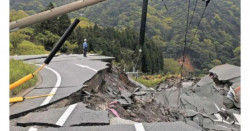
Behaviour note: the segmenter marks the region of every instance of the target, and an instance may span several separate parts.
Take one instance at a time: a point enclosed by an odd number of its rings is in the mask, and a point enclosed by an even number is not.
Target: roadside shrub
[[[16,52],[17,55],[29,55],[42,54],[46,54],[49,52],[45,50],[43,46],[37,45],[36,45],[33,43],[29,41],[24,40],[20,45],[18,45]],[[11,49],[10,51],[10,55],[13,55],[13,51]]]
[[[165,73],[169,73],[173,74],[178,73],[180,66],[181,66],[178,62],[171,58],[168,58],[164,59],[164,69],[163,69]]]
[[[37,67],[33,65],[26,64],[21,61],[17,61],[17,60],[10,59],[10,70],[9,75],[10,79],[9,80],[10,84],[11,84],[23,77],[29,74],[34,72],[35,71]],[[23,84],[17,87],[11,91],[10,95],[15,95],[20,92],[24,90],[25,89],[26,89],[35,85],[38,80],[37,76],[35,76],[35,77],[31,79]]]
[[[160,75],[144,75],[137,78],[136,77],[132,77],[134,80],[150,88],[154,87],[160,83],[166,80],[166,79],[175,78],[180,78],[180,75],[176,74],[170,74],[164,75],[158,74]]]

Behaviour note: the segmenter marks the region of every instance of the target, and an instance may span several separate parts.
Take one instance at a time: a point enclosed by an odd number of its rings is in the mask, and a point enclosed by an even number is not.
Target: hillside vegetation
[[[201,0],[197,1],[196,11],[193,12],[196,0],[190,0],[189,19],[190,26],[188,31],[187,40],[188,45],[192,42],[189,53],[190,62],[195,69],[194,71],[200,73],[204,73],[209,69],[219,63],[228,63],[240,65],[240,0],[211,1],[207,8],[196,36],[192,39],[199,21],[202,13],[205,7],[205,1]],[[146,34],[147,38],[157,45],[162,53],[164,58],[171,58],[175,61],[181,59],[184,45],[185,32],[188,7],[188,1],[178,0],[165,0],[168,10],[164,6],[162,0],[156,0],[152,1],[149,1],[147,20]],[[130,0],[110,0],[103,2],[68,14],[70,18],[80,17],[82,15],[94,23],[102,27],[113,27],[118,30],[122,31],[127,28],[133,29],[135,32],[139,32],[141,12],[142,1]],[[10,6],[11,10],[23,10],[29,15],[42,10],[46,9],[49,4],[50,0],[10,0]],[[73,0],[54,0],[55,7],[72,2]],[[155,60],[151,58],[147,64],[151,69],[147,69],[147,72],[156,73],[152,71],[152,65],[155,65]],[[75,42],[71,41],[70,43],[79,45],[80,41]],[[102,50],[102,54],[107,54],[108,50]],[[44,35],[54,36],[48,32]],[[107,41],[111,40],[109,38],[103,37]],[[97,50],[99,48],[95,46],[93,50]],[[117,42],[114,47],[119,46]],[[192,23],[190,20],[193,14]],[[81,26],[81,28],[86,28],[86,26]],[[55,32],[51,31],[53,34],[57,34]],[[133,48],[131,53],[133,54],[134,48]],[[45,49],[49,50],[46,46]],[[129,45],[130,43],[125,43]]]
[[[138,44],[139,37],[137,32],[133,29],[129,27],[124,28],[119,30],[112,27],[105,27],[99,26],[90,21],[84,17],[78,17],[81,21],[74,31],[65,43],[60,50],[60,52],[65,53],[82,53],[83,51],[82,44],[84,39],[87,38],[89,46],[88,49],[91,52],[97,53],[102,55],[113,56],[117,59],[115,59],[119,66],[127,71],[132,71],[133,68],[139,69],[146,73],[155,74],[153,73],[158,73],[163,70],[163,56],[161,52],[155,42],[151,40],[146,38],[145,45],[142,49],[143,50],[142,54],[139,54],[139,50],[140,48]],[[38,49],[42,46],[48,51],[52,50],[55,44],[63,34],[68,27],[74,19],[70,19],[67,14],[61,16],[36,24],[28,28],[25,28],[16,32],[12,32],[10,35],[10,43],[11,54],[20,54],[19,52],[25,49],[20,47],[22,47],[25,45],[21,42],[30,43],[36,43],[37,49]],[[46,9],[51,9],[56,6],[50,2]],[[135,67],[138,57],[140,60],[138,62],[136,67]],[[34,51],[30,51],[31,54]]]
[[[15,82],[25,76],[35,71],[36,67],[36,66],[23,63],[22,61],[18,61],[16,60],[10,59],[10,64],[9,62],[10,68],[9,76],[10,78],[9,83],[11,84]],[[27,88],[28,88],[35,85],[38,80],[38,77],[37,76],[33,76],[35,77],[33,78],[21,85],[11,91],[10,95],[15,95],[20,92],[26,89]]]

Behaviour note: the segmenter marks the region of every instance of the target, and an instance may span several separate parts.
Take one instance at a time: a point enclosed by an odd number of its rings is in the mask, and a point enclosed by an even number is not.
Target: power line
[[[167,5],[166,4],[164,0],[162,0],[162,1],[164,5],[166,10],[168,11]]]
[[[193,16],[196,10],[196,5],[197,7],[198,0],[196,0],[195,6],[193,11],[189,25],[189,27],[192,21],[193,17]]]
[[[185,39],[184,41],[185,43],[183,51],[183,57],[182,64],[180,68],[179,73],[181,73],[181,79],[182,77],[182,72],[184,61],[185,61],[184,56],[186,51],[187,39],[186,40],[188,31],[189,23],[188,25],[189,18],[189,14],[190,4],[190,0],[189,0],[188,5],[188,10],[187,17],[186,26]]]
[[[205,12],[208,5],[210,1],[211,0],[207,0],[206,3],[206,5],[204,9],[198,24],[196,28],[195,33],[193,36],[191,41],[187,49],[187,54],[186,52],[185,59],[187,55],[190,48],[193,43],[194,38],[198,31],[200,24]]]
[[[207,7],[210,2],[210,0],[206,0],[206,5],[203,11],[200,19],[197,26],[194,34],[190,43],[187,48],[187,50],[186,48],[183,52],[183,59],[182,64],[180,68],[181,76],[182,78],[182,71],[184,62],[187,55],[191,46],[193,43],[194,38],[196,35],[199,28],[200,24],[205,12]],[[186,46],[186,43],[185,44]]]

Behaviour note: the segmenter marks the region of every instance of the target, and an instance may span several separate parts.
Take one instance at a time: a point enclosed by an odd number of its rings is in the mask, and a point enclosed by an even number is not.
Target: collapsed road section
[[[131,81],[130,77],[116,67],[112,67],[111,71],[106,68],[101,69],[97,67],[99,63],[93,63],[89,65],[77,62],[79,60],[83,61],[81,56],[73,55],[68,56],[60,56],[55,59],[53,63],[58,63],[65,61],[73,63],[75,69],[79,72],[83,69],[87,69],[94,74],[91,78],[83,80],[83,75],[73,79],[80,79],[85,82],[76,90],[73,89],[73,81],[71,87],[61,83],[58,89],[62,88],[62,91],[69,90],[74,90],[66,97],[62,97],[47,105],[14,117],[10,121],[10,130],[47,130],[51,131],[62,130],[128,130],[134,131],[145,130],[158,130],[162,131],[171,130],[187,130],[191,131],[200,130],[240,130],[240,90],[239,86],[240,80],[240,68],[232,65],[225,64],[214,68],[210,70],[208,75],[204,77],[199,81],[195,80],[186,80],[168,79],[154,88],[148,88],[142,87],[134,81]],[[64,68],[72,70],[66,63],[65,66],[56,68],[58,70]],[[66,76],[61,71],[62,80]],[[33,89],[40,90],[46,86]],[[223,71],[217,68],[224,68],[224,74]],[[233,73],[228,73],[230,69]],[[39,58],[35,61],[39,62]],[[73,77],[69,73],[68,76]],[[86,74],[91,72],[85,72]]]
[[[92,58],[101,57],[99,56],[89,56],[88,59],[83,59],[81,55],[60,55],[53,60],[49,66],[40,72],[41,81],[39,85],[32,90],[22,95],[26,97],[32,96],[36,96],[47,93],[55,93],[55,95],[47,97],[40,98],[27,100],[23,102],[19,103],[12,104],[10,107],[10,119],[15,118],[23,115],[27,113],[43,107],[45,107],[63,99],[70,96],[80,90],[86,85],[82,84],[86,81],[91,79],[97,72],[101,72],[109,67],[107,66],[107,62],[96,61],[90,59]],[[32,56],[23,56],[22,59],[30,59],[24,62],[35,64],[39,64],[43,62],[44,58],[37,59],[36,57]],[[97,71],[94,71],[85,67],[92,67]],[[105,57],[110,59],[114,59],[111,57]],[[79,65],[84,66],[84,67],[77,66]],[[19,55],[18,59],[21,59]]]

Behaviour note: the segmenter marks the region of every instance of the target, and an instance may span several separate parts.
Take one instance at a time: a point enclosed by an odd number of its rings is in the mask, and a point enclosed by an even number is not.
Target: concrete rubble
[[[154,88],[147,88],[139,86],[135,81],[131,81],[129,77],[125,73],[120,71],[116,68],[112,68],[112,72],[107,72],[98,88],[89,86],[82,89],[83,93],[78,102],[71,104],[77,104],[75,111],[76,110],[62,126],[58,126],[56,122],[59,118],[51,118],[49,114],[53,113],[61,116],[68,107],[56,108],[44,111],[30,113],[22,117],[20,121],[16,124],[20,127],[13,126],[13,130],[18,128],[22,129],[28,126],[46,126],[38,130],[50,130],[51,131],[64,130],[91,130],[95,131],[104,130],[131,130],[131,131],[135,130],[134,124],[142,123],[145,130],[151,131],[156,130],[176,130],[174,131],[188,130],[192,131],[197,130],[240,130],[241,125],[240,120],[241,109],[240,104],[240,67],[226,64],[212,68],[207,75],[203,77],[198,81],[194,80],[185,80],[169,79]]]
[[[89,107],[96,110],[102,107],[115,109],[122,118],[137,122],[171,122],[182,121],[191,126],[199,130],[240,130],[240,101],[236,102],[235,100],[228,99],[228,91],[235,86],[240,86],[240,67],[227,64],[215,67],[210,70],[209,74],[203,77],[199,81],[191,80],[184,80],[182,81],[174,79],[165,81],[154,89],[144,88],[136,88],[139,84],[129,82],[123,83],[125,78],[127,78],[125,74],[121,73],[115,74],[106,74],[102,90],[95,94],[93,99],[95,104]],[[110,105],[101,103],[96,103],[95,102],[96,97],[105,97],[106,103],[115,103]],[[219,84],[209,75],[212,73],[220,77],[218,77]],[[93,104],[91,101],[86,101],[84,102]],[[122,78],[123,81],[117,80]],[[230,107],[226,106],[231,103]],[[229,72],[234,74],[227,73]]]

